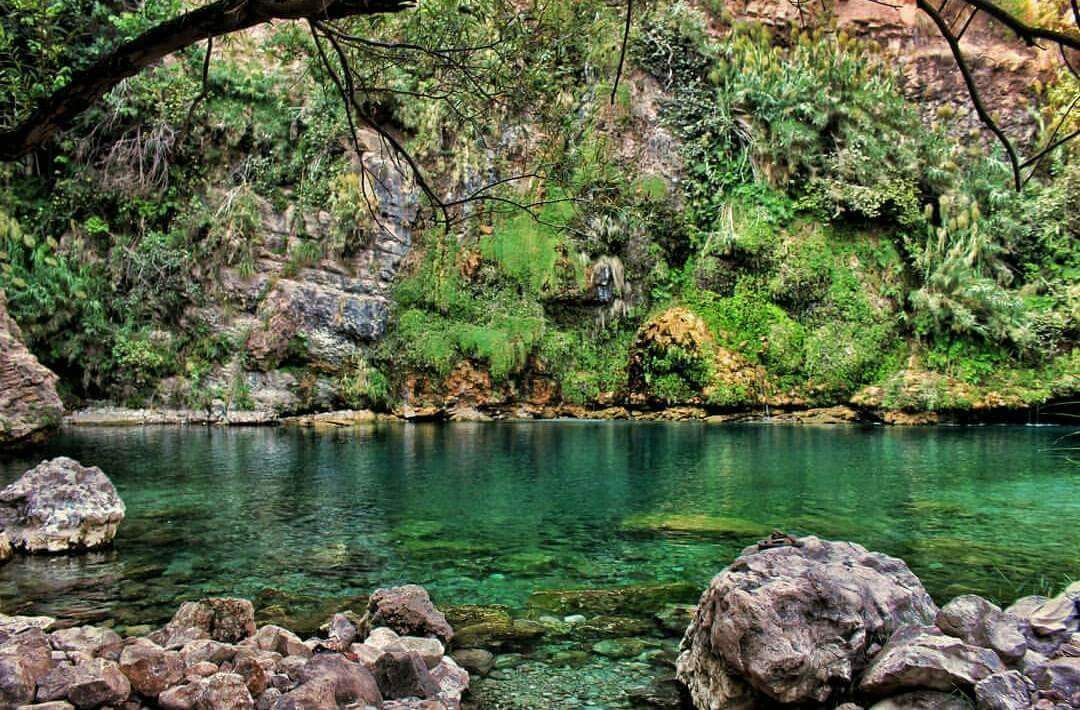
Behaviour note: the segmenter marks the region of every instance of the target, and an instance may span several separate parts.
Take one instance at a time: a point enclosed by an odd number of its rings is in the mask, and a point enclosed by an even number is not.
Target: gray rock
[[[904,623],[930,621],[938,611],[918,580],[901,560],[870,552],[856,544],[805,537],[793,545],[747,548],[734,563],[714,578],[704,593],[684,638],[676,670],[698,708],[720,708],[751,704],[758,692],[783,703],[821,703],[828,699],[837,685],[849,684],[866,664],[869,651]]]
[[[879,701],[871,706],[869,710],[970,710],[971,705],[965,695],[958,693],[947,693],[938,691],[920,690],[906,693]]]
[[[426,666],[418,655],[401,651],[389,651],[381,656],[375,663],[374,675],[383,697],[390,699],[399,699],[412,697],[429,698],[436,696],[439,692],[439,685],[432,677]]]
[[[14,549],[26,552],[60,552],[93,549],[110,544],[125,513],[125,507],[112,483],[99,468],[83,466],[66,456],[41,463],[0,492],[0,528],[6,532]]]
[[[861,691],[871,695],[884,695],[910,689],[928,689],[951,691],[958,688],[971,690],[982,679],[1006,669],[996,654],[987,649],[969,644],[929,626],[910,625],[898,629],[863,674],[859,687]]]
[[[1034,684],[1017,671],[1013,670],[1002,673],[997,673],[987,677],[978,682],[975,687],[975,696],[979,710],[1025,710],[1031,707]]]
[[[484,649],[455,649],[451,655],[454,661],[470,673],[475,673],[482,676],[487,674],[495,667],[495,658],[492,653]]]
[[[80,626],[54,631],[49,636],[51,645],[55,649],[70,652],[77,652],[89,657],[99,656],[103,650],[120,644],[122,640],[120,635],[108,628],[92,626]]]
[[[254,637],[254,641],[258,648],[279,653],[284,656],[299,656],[310,657],[312,653],[311,649],[306,646],[296,634],[279,626],[271,625],[266,625],[258,629]]]
[[[104,705],[115,705],[127,700],[132,687],[115,662],[97,658],[86,660],[75,665],[61,664],[56,666],[39,680],[36,698],[40,702],[66,699],[79,708],[95,708]]]
[[[1080,658],[1074,657],[1060,657],[1047,662],[1030,675],[1040,692],[1040,696],[1071,707],[1080,707]]]
[[[407,636],[402,636],[398,638],[397,644],[406,651],[419,655],[429,669],[435,667],[442,659],[445,651],[443,645],[435,638]]]
[[[403,586],[378,590],[371,596],[362,624],[367,631],[384,625],[399,634],[425,637],[430,636],[439,639],[444,645],[448,645],[453,637],[453,631],[445,617],[434,605],[425,589],[417,585],[405,585]]]
[[[962,639],[967,643],[993,649],[1005,663],[1011,665],[1018,663],[1027,651],[1026,637],[1020,631],[1020,619],[1004,613],[999,607],[976,595],[963,595],[955,598],[939,610],[936,619],[936,626],[947,634]]]

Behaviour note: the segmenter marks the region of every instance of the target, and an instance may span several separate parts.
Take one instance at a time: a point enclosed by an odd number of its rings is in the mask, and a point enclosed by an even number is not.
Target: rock
[[[1072,708],[1080,707],[1080,658],[1074,657],[1062,657],[1049,661],[1036,670],[1031,676],[1040,692],[1040,697],[1049,698]]]
[[[102,651],[110,647],[118,646],[122,640],[119,634],[107,628],[92,626],[80,626],[54,631],[49,635],[50,643],[54,649],[70,652],[77,652],[89,657],[101,655]]]
[[[903,690],[921,688],[948,691],[958,688],[970,689],[981,680],[996,673],[1004,672],[1005,668],[996,654],[986,649],[968,644],[931,626],[910,625],[898,629],[866,670],[859,684],[860,690],[871,695],[883,695]]]
[[[21,704],[33,702],[37,681],[48,673],[53,664],[49,642],[41,628],[16,621],[18,619],[33,619],[28,617],[4,617],[8,620],[0,630],[0,707],[11,707]]]
[[[281,696],[272,706],[272,710],[337,710],[338,705],[335,699],[334,682],[326,678],[319,678],[300,685]]]
[[[258,648],[279,653],[285,656],[298,655],[308,657],[312,655],[311,649],[306,646],[296,634],[279,626],[271,625],[265,625],[258,630],[254,637],[254,641]]]
[[[453,637],[453,630],[443,614],[435,607],[425,589],[417,585],[406,585],[397,587],[377,590],[370,598],[363,622],[365,630],[381,626],[387,627],[402,635],[421,636],[431,636],[439,639],[444,645],[448,645]]]
[[[141,695],[150,698],[156,697],[167,688],[180,682],[185,674],[185,663],[179,652],[166,650],[147,639],[136,639],[124,647],[119,658],[119,668],[129,680],[133,689]]]
[[[10,539],[4,530],[0,530],[0,565],[9,560],[10,560],[13,555],[13,550]]]
[[[330,639],[339,650],[345,650],[350,646],[357,637],[358,631],[356,627],[345,614],[338,613],[333,616],[330,623],[329,634]]]
[[[39,681],[36,697],[39,702],[65,699],[79,708],[94,708],[104,705],[115,705],[127,700],[131,690],[131,685],[116,663],[108,660],[95,658],[86,660],[75,665],[63,664],[57,665]]]
[[[283,694],[279,689],[272,687],[265,691],[256,699],[255,704],[256,710],[269,710]]]
[[[359,703],[378,706],[382,699],[381,688],[372,672],[362,665],[348,660],[340,654],[318,654],[311,658],[298,675],[300,682],[305,684],[319,680],[331,681],[334,697],[340,704]]]
[[[239,649],[232,662],[223,669],[241,676],[244,680],[249,692],[253,698],[260,696],[270,684],[270,674],[267,669],[268,665],[271,669],[276,663],[273,658],[261,659],[256,655],[257,652],[247,648]],[[276,657],[281,658],[275,654],[271,654]]]
[[[1075,601],[1064,593],[1038,606],[1027,618],[1028,623],[1034,632],[1041,636],[1053,636],[1070,633],[1077,630],[1078,626],[1077,622],[1078,614]]]
[[[1025,710],[1031,706],[1034,684],[1017,671],[1013,670],[1000,673],[996,673],[981,680],[975,685],[975,695],[979,710]]]
[[[391,629],[384,627],[379,627],[372,630],[368,635],[364,643],[380,651],[385,652],[389,650],[404,650],[399,641],[401,637]]]
[[[411,697],[428,698],[438,695],[439,687],[418,655],[401,651],[390,651],[381,656],[375,663],[374,675],[383,697],[390,699],[399,699]]]
[[[436,638],[427,638],[408,636],[400,636],[396,643],[406,651],[419,655],[429,669],[433,668],[441,662],[445,651],[443,646]]]
[[[48,701],[50,702],[28,705],[22,705],[17,708],[17,710],[74,710],[76,707],[66,701]]]
[[[596,643],[592,647],[593,652],[606,657],[615,658],[630,658],[638,655],[642,653],[650,647],[649,645],[640,639],[632,638],[621,638],[604,640]]]
[[[702,709],[752,703],[756,692],[785,703],[822,703],[831,697],[834,686],[850,684],[865,665],[873,647],[884,642],[894,630],[909,621],[930,621],[938,611],[918,580],[901,560],[869,551],[856,544],[808,537],[777,546],[756,545],[746,549],[734,563],[714,578],[703,595],[684,638],[677,664],[677,676],[688,688],[695,704]]]
[[[618,637],[647,635],[655,629],[655,625],[644,619],[629,617],[601,615],[575,625],[575,634],[596,637]],[[690,611],[678,616],[678,633],[681,635],[689,624],[691,616]],[[672,628],[677,625],[673,623]]]
[[[198,663],[206,661],[219,665],[234,658],[237,649],[234,646],[210,639],[202,638],[187,642],[179,652],[188,667]]]
[[[524,619],[515,619],[504,622],[484,622],[468,626],[459,630],[455,636],[457,644],[464,647],[481,647],[496,648],[513,647],[524,645],[546,634],[546,628],[538,622]]]
[[[209,661],[201,661],[189,666],[186,670],[186,678],[190,680],[196,680],[200,678],[211,676],[219,671],[219,666]]]
[[[254,710],[254,702],[251,696],[244,678],[238,674],[220,672],[201,681],[202,689],[196,702],[196,710]]]
[[[470,677],[468,672],[460,666],[450,657],[444,657],[440,663],[431,670],[431,677],[438,684],[439,690],[438,697],[446,707],[452,710],[457,710],[460,706],[461,697],[469,687]]]
[[[41,364],[25,346],[20,329],[8,313],[5,293],[0,289],[0,447],[40,441],[60,422],[64,407],[56,390],[57,376]]]
[[[1020,662],[1027,650],[1026,639],[1019,629],[1020,620],[1015,617],[1005,614],[999,607],[976,595],[963,595],[955,598],[939,610],[935,622],[939,629],[947,634],[961,639],[967,643],[988,648],[995,651],[1006,664],[1014,664]]]
[[[701,589],[689,583],[676,582],[650,585],[635,585],[611,589],[591,590],[546,590],[535,592],[529,596],[528,607],[562,615],[578,613],[619,615],[626,614],[652,614],[667,604],[696,602]]]
[[[110,544],[125,513],[125,507],[112,483],[99,468],[83,466],[66,456],[41,463],[0,492],[0,528],[6,532],[14,549],[28,553],[94,549]]]
[[[970,710],[970,703],[965,696],[958,694],[927,690],[917,690],[882,700],[870,706],[870,710]]]
[[[482,649],[457,649],[450,654],[454,661],[470,673],[475,673],[482,676],[487,674],[495,667],[495,656],[489,651]]]
[[[201,697],[204,689],[203,680],[200,681],[170,688],[162,692],[157,698],[158,704],[164,710],[193,710]]]
[[[167,648],[185,644],[189,640],[204,638],[227,643],[233,643],[255,635],[254,609],[252,603],[246,599],[228,598],[208,598],[199,601],[183,603],[171,620],[163,629],[150,636],[152,640]]]

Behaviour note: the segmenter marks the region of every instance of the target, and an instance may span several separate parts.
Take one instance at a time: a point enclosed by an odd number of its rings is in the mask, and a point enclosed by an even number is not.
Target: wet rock
[[[185,644],[191,640],[202,638],[227,643],[240,641],[255,634],[254,610],[251,602],[245,599],[229,598],[208,598],[199,601],[183,603],[171,620],[163,629],[151,635],[152,640],[167,648]]]
[[[57,376],[41,364],[25,346],[20,329],[8,313],[5,293],[0,289],[0,447],[40,441],[59,423],[63,412],[63,405],[56,391]]]
[[[577,668],[586,665],[594,658],[587,652],[575,649],[562,649],[554,653],[546,659],[548,665],[556,667],[566,667]]]
[[[339,704],[347,704],[356,702],[377,706],[382,700],[381,688],[372,672],[361,664],[350,661],[340,654],[317,654],[309,660],[299,674],[299,681],[304,684],[319,680],[327,680],[331,682],[334,696]]]
[[[131,685],[116,663],[111,661],[96,658],[83,661],[75,665],[61,664],[56,666],[39,680],[36,698],[40,702],[66,699],[79,708],[95,708],[104,705],[115,705],[127,699],[131,690]]]
[[[673,676],[666,678],[659,678],[645,686],[631,690],[627,695],[627,699],[636,707],[661,708],[671,708],[675,709],[683,707],[682,693],[679,684]]]
[[[461,649],[456,649],[451,655],[454,661],[470,673],[475,673],[482,676],[488,674],[495,666],[495,656],[490,652],[484,649],[465,648]]]
[[[859,684],[860,690],[872,695],[882,695],[908,689],[922,688],[949,691],[958,688],[972,689],[976,683],[991,675],[1006,671],[998,656],[987,649],[971,645],[943,633],[935,627],[914,625],[899,628],[866,670]]]
[[[443,614],[435,607],[425,589],[416,584],[377,590],[371,597],[363,621],[365,630],[383,626],[387,627],[402,635],[421,636],[431,636],[437,638],[445,645],[449,644],[454,634],[453,630]]]
[[[996,673],[981,680],[975,685],[975,696],[979,710],[1025,710],[1031,706],[1034,684],[1016,670],[1000,673]]]
[[[964,595],[955,598],[939,610],[935,622],[938,627],[947,634],[961,639],[967,643],[993,649],[1006,664],[1017,664],[1027,651],[1026,639],[1019,629],[1020,620],[1015,617],[1005,614],[999,607],[976,595]]]
[[[78,551],[106,546],[111,542],[125,513],[125,507],[112,483],[99,468],[83,466],[66,456],[41,463],[0,492],[0,528],[6,532],[14,549],[28,553]]]
[[[701,589],[689,583],[666,583],[653,585],[637,585],[611,589],[591,590],[546,590],[535,592],[529,597],[528,606],[534,609],[565,615],[577,613],[619,615],[652,614],[667,604],[678,603],[691,603],[697,600]]]
[[[714,708],[753,702],[756,693],[787,703],[827,701],[836,685],[849,685],[866,664],[871,650],[905,622],[931,620],[938,611],[918,580],[901,560],[871,552],[856,544],[808,537],[775,546],[752,546],[709,583],[684,638],[676,670],[698,708]]]
[[[383,696],[388,699],[399,699],[411,697],[428,698],[438,695],[439,687],[422,660],[415,654],[399,651],[391,651],[386,653],[376,661],[374,675]]]
[[[592,651],[600,655],[612,658],[630,658],[639,655],[649,648],[649,644],[640,639],[630,637],[604,640],[597,643],[592,646]]]
[[[480,623],[510,623],[511,619],[508,607],[501,605],[460,605],[460,606],[446,608],[445,617],[455,630]]]
[[[320,678],[302,684],[284,694],[271,706],[273,710],[337,710],[338,705],[335,696],[335,687],[332,680],[325,678]]]
[[[120,635],[110,629],[94,626],[80,626],[54,631],[49,635],[50,643],[54,649],[82,654],[88,657],[99,656],[105,649],[119,645],[122,640]]]
[[[906,693],[879,701],[870,706],[870,710],[970,710],[970,703],[965,696],[958,693],[950,693],[927,690],[919,690]]]
[[[465,627],[459,630],[455,638],[458,645],[465,647],[510,648],[528,644],[546,633],[546,628],[538,622],[522,619],[514,619],[507,622],[485,622]]]
[[[601,637],[621,637],[643,635],[647,634],[655,630],[655,625],[644,619],[629,617],[601,615],[578,624],[574,627],[575,633],[586,636]],[[678,629],[680,636],[690,622],[690,615],[686,613],[685,620]]]
[[[185,663],[179,652],[166,650],[146,639],[136,639],[124,647],[119,658],[119,668],[129,680],[133,689],[145,697],[154,698],[167,688],[180,682],[185,674]]]

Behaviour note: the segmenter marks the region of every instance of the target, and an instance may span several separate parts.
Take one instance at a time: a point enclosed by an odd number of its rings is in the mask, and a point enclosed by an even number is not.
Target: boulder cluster
[[[51,630],[55,620],[47,617],[0,617],[0,707],[51,710],[102,708],[187,710],[331,710],[339,708],[382,708],[386,710],[458,710],[470,675],[443,651],[454,633],[422,587],[410,585],[376,591],[362,617],[349,612],[336,614],[323,628],[326,636],[302,640],[289,630],[272,624],[256,628],[253,605],[244,599],[216,598],[184,603],[166,626],[144,637],[122,637],[109,628],[88,626]]]
[[[1074,584],[1056,598],[1024,597],[1005,610],[976,595],[961,595],[939,609],[903,561],[848,543],[776,535],[744,550],[737,560],[714,578],[702,596],[682,643],[676,671],[698,709],[747,708],[776,704],[863,707],[885,710],[892,708],[967,708],[973,704],[981,710],[1059,709],[1080,707],[1080,584]]]
[[[27,553],[55,553],[95,549],[111,543],[125,514],[125,506],[112,483],[99,468],[82,466],[74,460],[64,456],[42,462],[0,492],[0,563],[11,556],[12,550]]]

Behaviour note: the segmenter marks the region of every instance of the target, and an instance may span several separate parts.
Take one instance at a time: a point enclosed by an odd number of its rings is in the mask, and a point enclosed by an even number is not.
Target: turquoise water
[[[677,581],[703,586],[744,547],[773,528],[850,540],[905,558],[939,602],[969,590],[1006,602],[1021,594],[1058,587],[1080,575],[1080,468],[1053,450],[1068,429],[1009,427],[911,429],[637,423],[536,422],[532,423],[386,425],[326,433],[280,428],[151,428],[67,430],[30,456],[0,458],[0,483],[6,484],[42,458],[64,454],[107,471],[129,510],[112,550],[81,557],[22,558],[0,568],[0,610],[131,625],[165,621],[181,600],[207,595],[239,595],[299,621],[384,585],[411,581],[425,585],[439,604],[498,603],[522,611],[535,590],[595,588]]]

